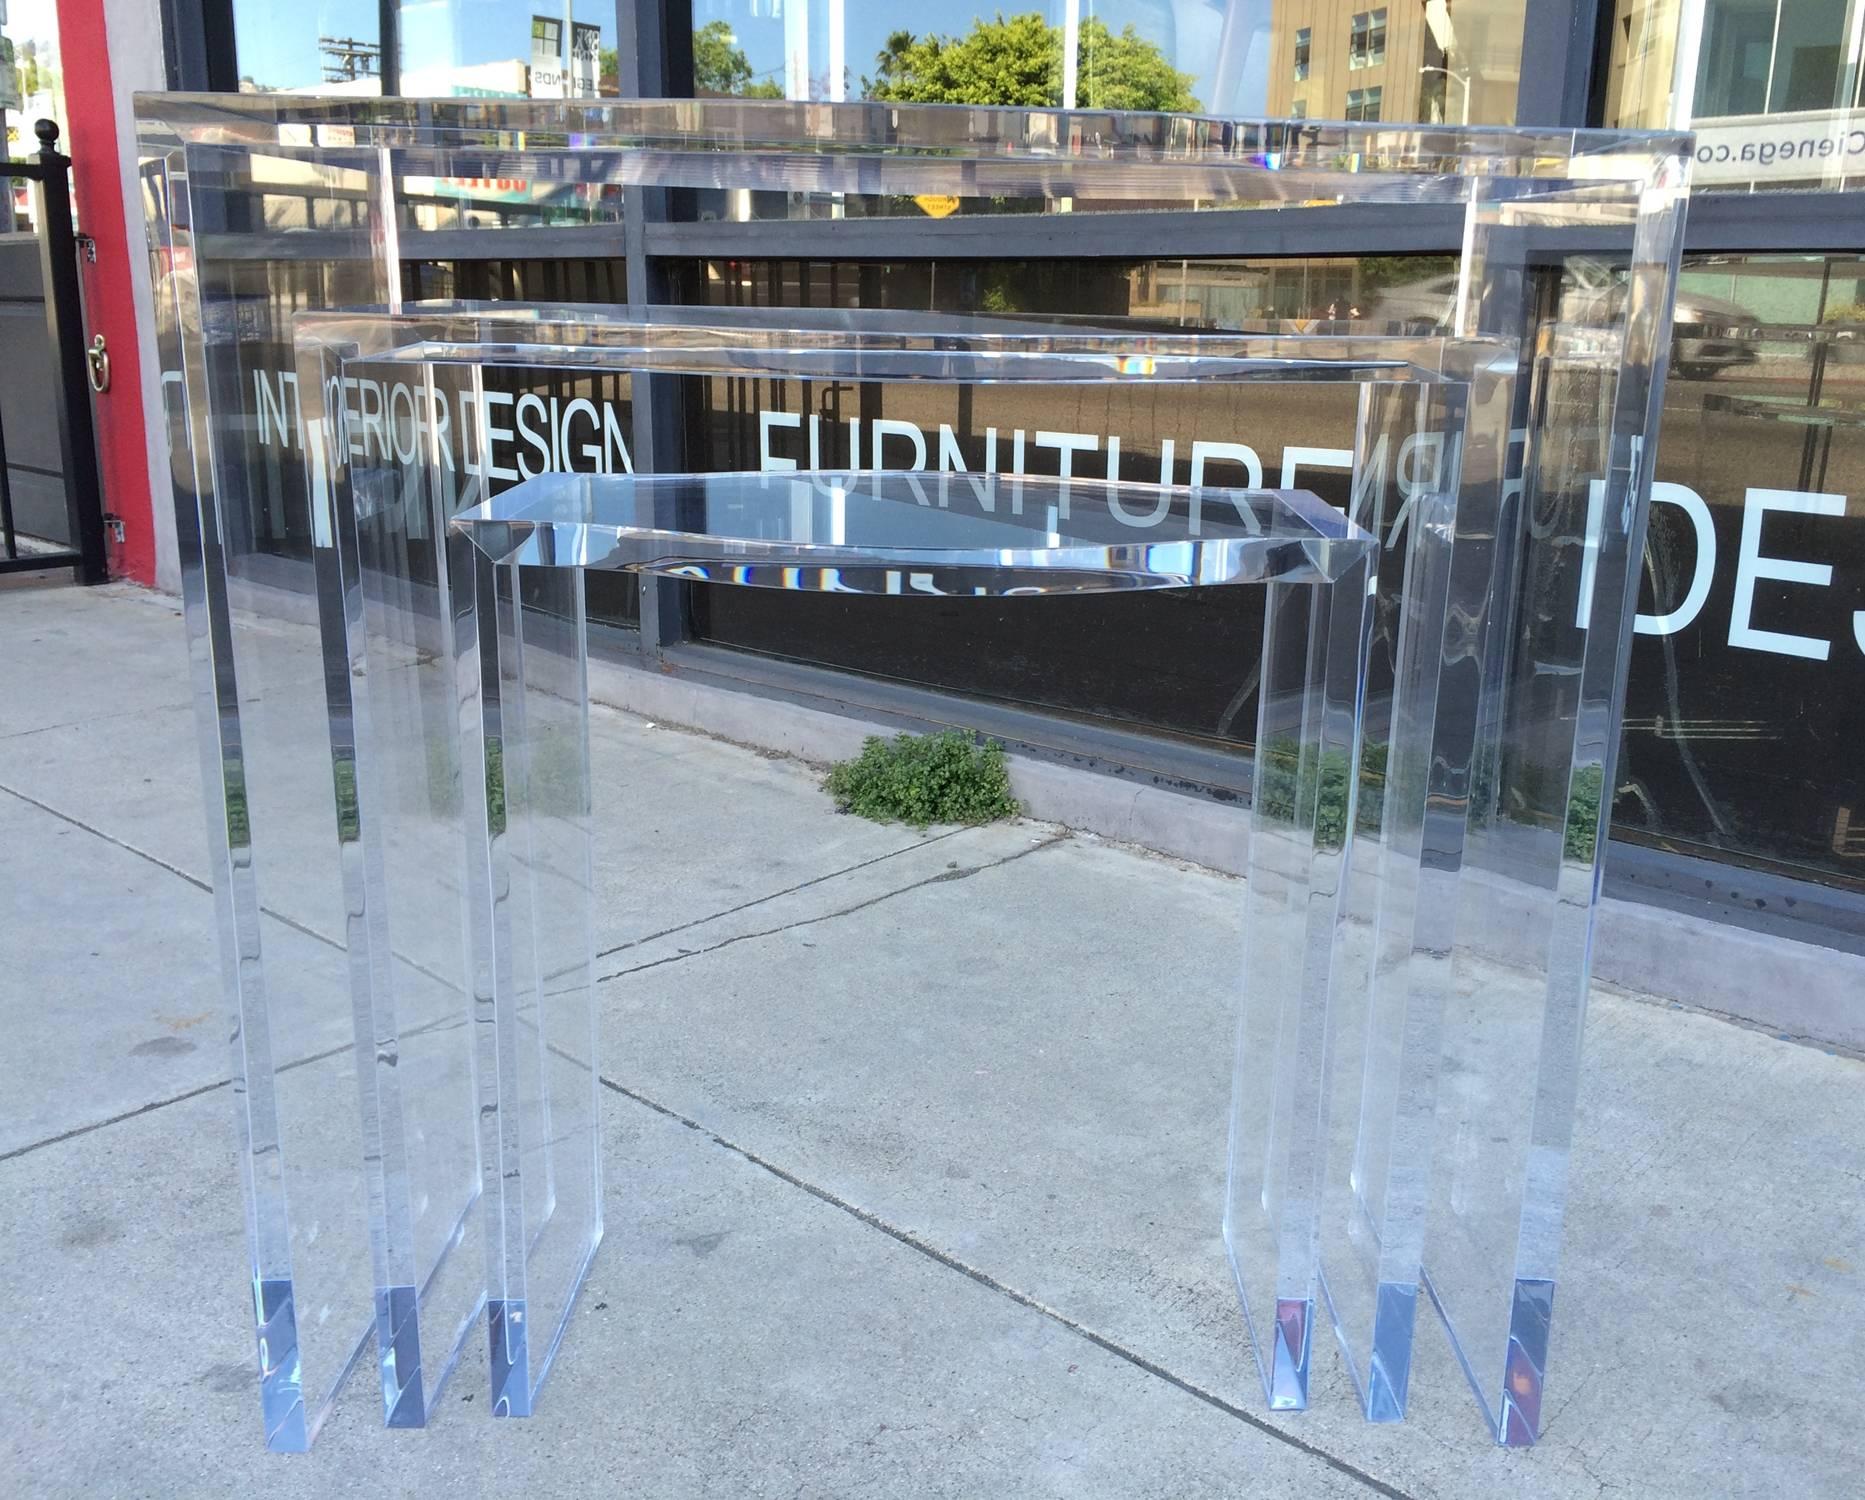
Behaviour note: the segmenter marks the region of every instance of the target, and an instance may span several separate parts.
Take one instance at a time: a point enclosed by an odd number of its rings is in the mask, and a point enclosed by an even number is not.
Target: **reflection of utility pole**
[[[1078,79],[1078,62],[1081,0],[1065,0],[1063,56],[1062,109],[1073,110],[1077,105]]]
[[[1455,79],[1463,85],[1463,103],[1461,123],[1467,126],[1470,122],[1471,75],[1459,73],[1447,67],[1431,65],[1422,65],[1419,70],[1421,76],[1433,73],[1441,73],[1448,79]]]
[[[845,0],[828,0],[828,64],[827,97],[831,102],[843,102],[846,98],[846,62],[845,53],[846,33]]]
[[[785,97],[794,100],[807,100],[811,98],[810,78],[809,6],[806,0],[785,0],[783,7],[785,57]]]
[[[362,78],[380,76],[381,48],[379,44],[367,42],[357,38],[320,36],[318,40],[319,51],[324,55],[323,72],[325,82],[352,82]]]

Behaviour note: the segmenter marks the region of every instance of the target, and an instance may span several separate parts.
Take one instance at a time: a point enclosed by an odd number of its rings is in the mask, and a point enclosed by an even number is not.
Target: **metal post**
[[[80,556],[75,571],[79,583],[102,583],[108,578],[101,482],[95,440],[87,359],[83,341],[82,298],[70,204],[70,160],[57,152],[58,125],[50,119],[39,119],[33,128],[41,146],[35,192],[48,341],[57,361],[59,398],[57,407],[61,464],[65,485],[70,543]]]
[[[3,424],[0,424],[0,541],[3,545],[5,558],[10,561],[19,557],[13,510],[9,468],[7,462]]]
[[[622,98],[647,98],[692,96],[691,6],[642,0],[627,5],[618,0],[618,82]],[[673,471],[682,460],[684,421],[680,383],[675,377],[635,375],[631,383],[635,464],[638,472]],[[625,188],[621,247],[625,264],[625,294],[629,304],[638,305],[670,300],[666,272],[646,251],[646,225],[676,217],[674,197],[668,189]],[[685,587],[671,580],[643,574],[639,579],[639,647],[644,658],[657,662],[663,650],[685,638],[688,609]]]
[[[1061,106],[1065,111],[1077,108],[1080,22],[1080,0],[1065,0],[1063,51],[1062,62],[1062,91]]]

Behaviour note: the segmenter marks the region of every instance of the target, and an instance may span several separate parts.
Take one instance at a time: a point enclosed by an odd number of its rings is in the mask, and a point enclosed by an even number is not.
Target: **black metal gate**
[[[36,158],[0,162],[0,179],[30,182],[37,234],[0,234],[0,552],[0,574],[71,567],[79,583],[100,583],[107,579],[105,521],[90,399],[89,363],[84,345],[77,239],[71,217],[70,159],[57,152],[58,127],[43,118],[34,127],[41,148]],[[0,212],[14,213],[10,189]]]

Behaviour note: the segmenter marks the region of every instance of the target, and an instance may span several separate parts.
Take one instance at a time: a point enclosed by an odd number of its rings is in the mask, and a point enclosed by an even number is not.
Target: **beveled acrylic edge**
[[[840,354],[885,356],[932,366],[923,378],[957,382],[965,377],[937,371],[937,360],[961,354],[1003,362],[999,381],[1017,378],[1067,384],[1067,379],[1042,367],[1045,359],[1066,363],[1079,381],[1319,379],[1340,365],[1351,380],[1468,381],[1486,370],[1514,369],[1521,355],[1517,341],[1492,335],[1119,330],[1057,325],[1005,326],[987,317],[955,315],[942,328],[896,326],[892,313],[870,310],[700,308],[653,304],[506,304],[448,300],[372,308],[308,310],[292,315],[295,344],[353,344],[363,331],[421,330],[416,338],[356,357],[379,363],[486,363],[485,351],[495,348],[505,362],[675,373],[738,373],[740,359],[755,355],[762,375],[799,379],[830,378],[811,366]],[[1212,360],[1213,371],[1164,374],[1144,362]],[[897,371],[878,371],[871,378],[907,379]]]
[[[566,145],[601,151],[657,147],[742,155],[835,149],[844,154],[938,161],[1020,147],[1058,168],[1229,166],[1266,175],[1302,159],[1303,148],[1350,161],[1339,173],[1361,177],[1443,175],[1449,162],[1462,161],[1470,178],[1496,177],[1498,164],[1518,163],[1531,169],[1582,162],[1585,181],[1640,183],[1666,158],[1683,160],[1695,139],[1689,131],[1330,121],[1192,113],[1176,114],[990,105],[719,99],[592,100],[584,101],[339,98],[311,95],[138,91],[132,101],[139,136],[231,144],[280,144],[281,127],[304,127],[306,145],[317,126],[416,134],[516,131],[564,135]],[[1396,167],[1381,159],[1400,149],[1412,152],[1417,165]]]
[[[1377,541],[1356,523],[1306,490],[1242,490],[1042,476],[924,475],[925,481],[997,478],[1035,507],[1059,500],[1151,494],[1164,502],[1237,506],[1240,497],[1269,497],[1271,508],[1298,523],[1289,533],[1098,544],[1074,541],[1017,548],[819,543],[638,526],[541,514],[567,490],[604,489],[623,496],[639,487],[666,488],[746,481],[762,490],[788,484],[851,489],[866,481],[914,482],[923,476],[907,471],[819,471],[799,470],[650,475],[538,475],[451,519],[448,526],[493,562],[660,574],[734,585],[845,593],[855,576],[926,573],[943,578],[981,580],[971,587],[893,586],[871,591],[893,593],[1048,593],[1291,583],[1330,583],[1376,550]],[[597,555],[587,544],[593,539],[608,543],[610,550]]]

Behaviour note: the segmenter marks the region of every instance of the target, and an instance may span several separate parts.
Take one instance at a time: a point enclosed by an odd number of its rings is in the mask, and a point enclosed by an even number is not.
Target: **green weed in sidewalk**
[[[901,734],[890,741],[875,736],[866,739],[860,756],[832,767],[824,785],[840,812],[851,812],[878,822],[902,822],[921,829],[933,823],[981,824],[1016,815],[1021,809],[1010,793],[1002,745],[976,742],[960,731],[950,730],[927,736]]]

